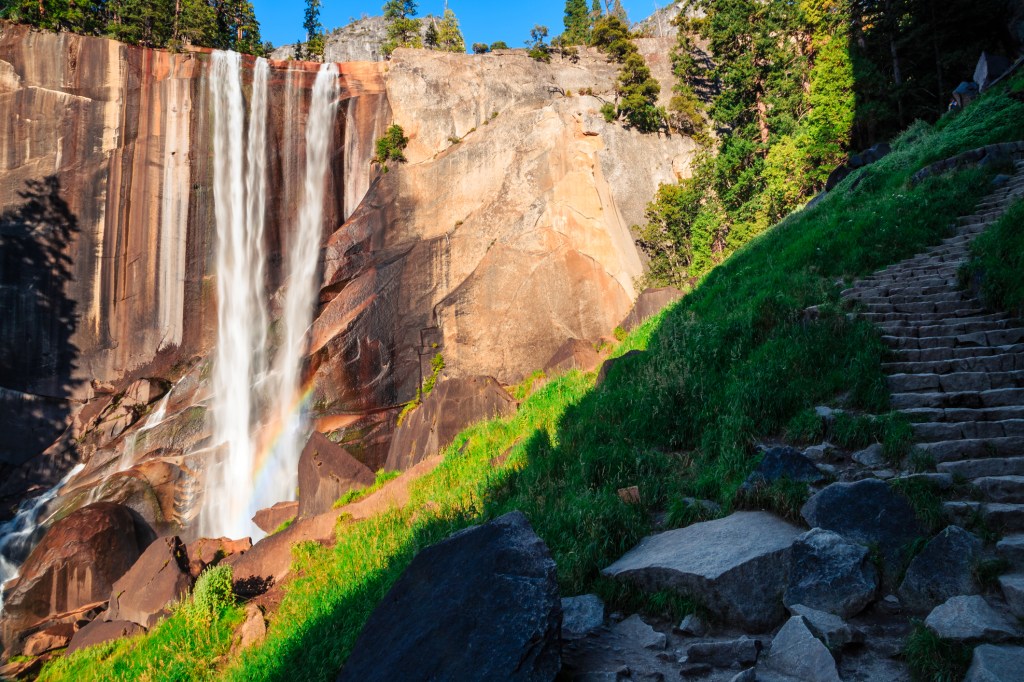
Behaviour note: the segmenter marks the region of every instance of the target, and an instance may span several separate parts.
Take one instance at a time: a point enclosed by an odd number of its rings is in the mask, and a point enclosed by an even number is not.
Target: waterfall
[[[42,495],[22,502],[14,518],[0,526],[0,616],[3,612],[2,589],[5,583],[16,577],[20,566],[39,539],[39,534],[42,529],[41,516],[46,510],[48,503],[54,499],[67,482],[84,468],[84,464],[77,464],[58,484]]]
[[[326,63],[316,77],[307,121],[305,182],[298,220],[287,250],[283,305],[273,365],[268,367],[268,303],[264,292],[267,255],[265,251],[267,103],[268,62],[259,58],[255,66],[248,124],[246,128],[240,56],[229,52],[214,52],[209,88],[214,112],[214,192],[217,239],[218,340],[214,360],[212,414],[214,444],[218,448],[208,475],[201,518],[201,531],[206,535],[238,537],[261,534],[250,520],[257,510],[296,496],[299,456],[307,428],[302,402],[301,374],[319,286],[317,277],[322,236],[326,178],[338,91],[336,66]],[[248,139],[243,149],[243,132],[248,130]],[[261,429],[274,432],[260,438]],[[266,449],[261,441],[274,443]]]

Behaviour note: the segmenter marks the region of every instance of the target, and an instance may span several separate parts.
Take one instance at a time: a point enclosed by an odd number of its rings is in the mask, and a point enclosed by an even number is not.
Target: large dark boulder
[[[5,591],[3,620],[0,635],[9,653],[17,653],[20,647],[21,634],[57,615],[71,613],[108,599],[115,582],[128,571],[154,539],[152,531],[139,516],[124,506],[103,502],[82,507],[53,525],[22,566],[19,579]]]
[[[928,612],[955,596],[976,594],[981,591],[974,574],[975,566],[982,557],[982,542],[978,537],[958,526],[949,526],[927,543],[922,551],[911,561],[898,593],[902,604],[905,608],[918,612]]]
[[[106,620],[117,621],[132,621],[150,630],[168,611],[168,607],[186,595],[192,587],[192,583],[185,546],[178,537],[159,538],[149,546],[138,560],[114,585],[110,597]]]
[[[467,377],[441,381],[414,411],[408,415],[395,432],[389,451],[385,468],[389,470],[407,470],[424,459],[437,453],[452,442],[462,430],[476,422],[513,413],[516,407],[516,401],[492,377]]]
[[[885,577],[891,579],[896,576],[910,545],[925,533],[908,501],[894,491],[884,482],[877,479],[868,479],[852,483],[834,483],[812,496],[800,512],[810,527],[831,530],[846,538],[867,546],[878,546],[885,564]]]
[[[299,497],[298,512],[299,516],[312,516],[329,511],[340,497],[350,491],[368,487],[375,482],[375,474],[343,448],[333,443],[322,434],[314,430],[301,454],[299,464]]]
[[[660,288],[648,288],[639,295],[630,312],[619,325],[626,331],[631,331],[639,326],[648,319],[661,311],[667,306],[683,297],[683,292],[673,287],[664,287]]]
[[[878,585],[877,571],[870,560],[868,547],[846,540],[834,532],[816,528],[800,536],[793,546],[789,582],[784,598],[786,606],[801,605],[846,618],[852,617],[864,609],[874,599]]]
[[[341,682],[460,680],[551,681],[561,668],[559,633],[562,615],[556,577],[556,567],[545,544],[537,537],[523,513],[513,512],[486,524],[464,530],[420,552],[375,610],[352,649],[352,654],[337,679]]]

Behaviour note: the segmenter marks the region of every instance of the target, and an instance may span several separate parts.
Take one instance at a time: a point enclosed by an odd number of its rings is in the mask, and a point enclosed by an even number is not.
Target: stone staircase
[[[1024,322],[1004,313],[987,311],[979,299],[958,285],[958,269],[968,258],[971,241],[999,218],[1012,203],[1024,196],[1024,161],[1017,160],[1015,174],[981,203],[976,213],[959,219],[957,234],[925,252],[877,272],[842,293],[844,299],[857,305],[862,317],[877,324],[891,353],[885,367],[892,396],[892,405],[912,420],[919,450],[933,458],[939,475],[931,474],[946,488],[961,492],[943,504],[949,517],[962,524],[977,518],[1006,534],[996,550],[1023,573],[1003,576],[1004,593],[1017,616],[1024,616]]]

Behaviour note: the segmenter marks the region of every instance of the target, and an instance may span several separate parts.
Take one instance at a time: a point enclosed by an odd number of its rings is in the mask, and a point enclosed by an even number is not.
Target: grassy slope
[[[980,282],[981,292],[987,304],[995,309],[1012,311],[1018,315],[1024,314],[1024,279],[1021,275],[1024,270],[1024,201],[1018,201],[987,231],[976,239],[972,246],[972,257],[965,269],[965,278]]]
[[[884,350],[871,326],[848,318],[839,308],[840,283],[912,254],[950,234],[955,217],[967,213],[990,188],[987,174],[972,170],[930,180],[911,190],[906,179],[922,165],[986,143],[1024,138],[1024,106],[996,93],[934,128],[917,124],[897,142],[893,155],[855,175],[816,207],[790,217],[716,269],[691,295],[628,337],[617,352],[638,348],[649,351],[623,362],[602,386],[594,389],[594,376],[574,372],[550,382],[528,397],[514,417],[476,425],[458,437],[440,468],[417,485],[410,506],[360,524],[341,524],[336,547],[297,546],[297,573],[264,644],[233,661],[219,674],[233,680],[332,680],[372,610],[418,550],[465,526],[516,508],[525,511],[556,557],[563,594],[596,590],[619,607],[679,614],[691,605],[671,595],[642,596],[600,579],[598,571],[652,530],[651,514],[668,510],[670,522],[688,521],[677,502],[685,493],[714,498],[731,509],[737,487],[753,465],[754,440],[778,435],[808,408],[827,401],[877,413],[886,410],[887,394],[880,366]],[[218,641],[205,650],[190,651],[196,666],[188,676],[173,675],[162,663],[167,630],[187,639],[187,624],[177,614],[145,638],[82,654],[49,669],[47,679],[139,679],[194,679],[203,679],[227,647]],[[638,484],[643,503],[632,507],[618,500],[617,488]],[[805,320],[804,309],[821,305],[819,317]],[[74,664],[88,656],[88,667]]]

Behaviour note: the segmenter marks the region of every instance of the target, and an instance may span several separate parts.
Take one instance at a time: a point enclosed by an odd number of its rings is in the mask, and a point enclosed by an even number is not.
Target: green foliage
[[[375,148],[376,152],[374,160],[382,166],[386,173],[388,161],[402,162],[406,161],[404,151],[407,146],[409,141],[404,133],[404,129],[398,124],[392,124],[388,129],[383,137],[379,138],[376,142]]]
[[[282,532],[290,527],[294,523],[295,519],[294,517],[284,521],[278,525],[270,535],[276,534]]]
[[[508,45],[503,41],[496,41],[490,45],[490,51],[501,50],[505,50],[509,49]]]
[[[629,125],[644,133],[655,132],[663,127],[666,115],[664,110],[658,107],[656,103],[661,90],[660,84],[653,77],[642,56],[637,52],[632,52],[625,59],[617,80],[616,93],[619,97],[618,114],[626,119]]]
[[[628,55],[636,52],[636,47],[630,36],[628,25],[616,17],[612,16],[606,16],[597,20],[594,27],[591,40],[591,45],[608,54],[610,59],[622,63]]]
[[[934,483],[926,479],[912,478],[901,478],[893,480],[890,484],[892,488],[901,494],[908,500],[918,519],[930,535],[937,533],[947,526],[948,520],[942,505],[942,500]]]
[[[321,0],[306,0],[303,27],[306,33],[306,41],[305,51],[307,56],[321,62],[324,56],[325,46],[325,40],[323,32],[323,27],[320,21]]]
[[[913,629],[905,644],[904,655],[914,682],[958,682],[964,678],[971,662],[972,648],[964,644],[940,638],[920,622],[915,622]]]
[[[551,49],[545,42],[548,35],[548,27],[540,25],[535,25],[530,33],[530,40],[526,41],[526,44],[529,48],[529,56],[537,61],[550,62],[551,56]]]
[[[567,45],[585,45],[589,41],[591,25],[591,19],[586,0],[566,0],[564,18],[565,31],[563,35],[563,42]]]
[[[453,10],[447,8],[437,30],[437,48],[443,51],[459,53],[465,53],[466,50],[464,38],[460,29],[458,20]]]
[[[437,381],[445,367],[445,362],[442,354],[438,352],[431,361],[431,374],[424,383],[423,390],[423,395],[425,396],[430,394],[435,386]]]
[[[1024,315],[1024,279],[1020,275],[1024,268],[1024,201],[1016,201],[996,223],[976,238],[971,247],[971,258],[964,268],[964,277],[973,284],[980,283],[981,294],[987,305],[994,309],[1008,311],[1016,315]]]
[[[1009,561],[1003,558],[998,557],[994,558],[981,559],[973,568],[973,574],[979,586],[984,590],[996,590],[999,586],[999,577],[1011,571],[1013,566]]]
[[[420,34],[420,21],[414,18],[417,13],[417,7],[414,0],[388,0],[383,7],[384,17],[387,23],[387,32],[385,41],[382,46],[382,51],[385,56],[390,56],[394,50],[402,47],[417,48],[423,47],[423,39]]]
[[[510,392],[515,399],[521,402],[534,392],[535,385],[543,383],[547,378],[546,374],[542,369],[534,372],[520,383],[510,389]]]
[[[614,104],[606,101],[601,107],[600,111],[606,122],[611,123],[617,118],[617,110]]]
[[[472,48],[474,54],[486,54],[492,50],[486,43],[473,43]]]
[[[823,419],[811,408],[798,412],[785,427],[785,436],[788,442],[796,444],[808,444],[820,442],[826,433]]]
[[[799,523],[801,519],[800,511],[809,497],[808,484],[783,478],[766,485],[756,485],[748,491],[741,491],[737,494],[736,503],[737,507],[742,509],[763,510],[770,511],[793,522]]]
[[[376,472],[374,483],[365,488],[348,491],[333,503],[333,508],[338,509],[347,505],[358,501],[377,491],[390,481],[398,477],[402,473],[398,471],[388,471],[381,469]]]

